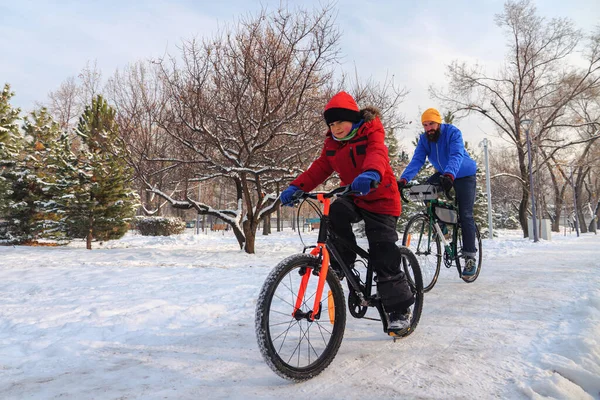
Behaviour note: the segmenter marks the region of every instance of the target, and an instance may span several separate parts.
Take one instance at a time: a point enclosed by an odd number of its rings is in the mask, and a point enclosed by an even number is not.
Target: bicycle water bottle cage
[[[420,185],[416,185],[411,187],[408,195],[411,201],[418,201],[433,200],[439,198],[443,194],[443,190],[439,187],[434,185],[426,184],[422,184]]]

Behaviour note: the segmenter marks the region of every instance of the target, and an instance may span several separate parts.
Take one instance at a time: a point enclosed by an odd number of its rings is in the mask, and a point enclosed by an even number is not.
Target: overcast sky
[[[30,112],[35,102],[45,102],[49,92],[57,89],[66,78],[77,75],[87,63],[96,61],[105,79],[130,63],[171,53],[178,54],[176,46],[184,39],[206,36],[216,32],[218,27],[231,22],[242,13],[258,11],[262,5],[276,7],[280,1],[266,0],[148,0],[144,2],[123,0],[83,1],[0,0],[0,83],[9,82],[16,93],[12,103]],[[335,3],[338,24],[342,32],[341,50],[344,55],[342,68],[353,73],[355,66],[360,77],[372,77],[378,80],[393,75],[396,83],[411,90],[400,110],[418,125],[420,112],[429,107],[439,107],[427,94],[428,85],[445,85],[445,66],[453,60],[483,63],[489,72],[498,67],[504,58],[506,42],[502,32],[494,23],[494,15],[502,12],[504,0],[456,0],[452,2],[441,0],[340,0]],[[600,0],[537,0],[536,5],[540,15],[546,17],[570,17],[580,29],[588,32],[600,24]],[[478,143],[484,135],[492,133],[489,126],[474,117],[459,123],[466,140]],[[318,1],[310,0],[288,4],[319,5]],[[411,138],[418,132],[412,127],[403,134]]]

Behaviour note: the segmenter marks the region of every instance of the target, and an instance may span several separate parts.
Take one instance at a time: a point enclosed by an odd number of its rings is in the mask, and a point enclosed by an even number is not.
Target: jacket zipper
[[[350,157],[354,167],[358,166],[356,164],[356,163],[353,152],[353,148],[351,145],[349,149],[350,151]]]

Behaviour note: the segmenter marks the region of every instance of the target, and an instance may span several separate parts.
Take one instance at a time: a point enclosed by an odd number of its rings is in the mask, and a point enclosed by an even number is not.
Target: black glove
[[[449,193],[453,186],[453,183],[454,179],[452,175],[447,173],[440,177],[440,183],[445,193]]]
[[[399,191],[401,191],[407,184],[407,180],[403,178],[401,178],[401,179],[397,181],[397,183]]]

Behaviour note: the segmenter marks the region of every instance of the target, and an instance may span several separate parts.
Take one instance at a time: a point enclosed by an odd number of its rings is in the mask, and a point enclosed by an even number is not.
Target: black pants
[[[396,228],[397,217],[369,212],[358,207],[348,198],[338,198],[331,204],[330,213],[330,222],[333,231],[343,239],[352,243],[356,243],[356,239],[352,229],[352,224],[364,220],[366,233],[369,244],[370,263],[377,275],[377,288],[382,300],[383,305],[387,312],[398,311],[404,312],[408,307],[414,303],[414,297],[408,283],[404,272],[400,266],[401,262],[401,254],[395,243],[398,239]],[[343,246],[339,246],[338,250],[340,251],[343,261],[348,265],[354,262],[356,258],[356,254]],[[336,267],[334,259],[331,264]]]

